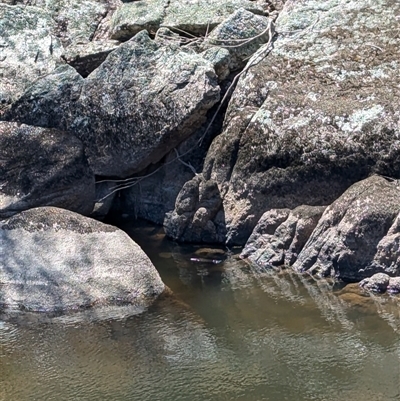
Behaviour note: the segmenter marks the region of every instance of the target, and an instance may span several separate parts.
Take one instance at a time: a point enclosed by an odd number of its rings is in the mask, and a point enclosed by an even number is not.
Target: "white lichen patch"
[[[336,122],[338,126],[342,131],[349,132],[354,132],[361,131],[366,124],[371,122],[379,118],[382,114],[384,110],[384,107],[380,105],[376,105],[370,108],[358,110],[354,111],[348,118],[342,117],[335,117]]]

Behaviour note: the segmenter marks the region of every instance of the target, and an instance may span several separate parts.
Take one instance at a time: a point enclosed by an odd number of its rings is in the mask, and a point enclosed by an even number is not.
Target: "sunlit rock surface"
[[[250,11],[260,14],[266,14],[266,7],[260,2],[244,0],[225,0],[221,1],[203,0],[198,1],[188,0],[155,0],[143,1],[126,2],[117,9],[112,18],[112,39],[127,40],[133,36],[142,29],[146,29],[150,32],[155,33],[161,26],[187,32],[191,34],[204,34],[220,23],[227,17],[235,11],[242,7]]]
[[[17,98],[36,80],[41,76],[54,70],[60,62],[62,47],[55,31],[56,25],[49,12],[35,7],[27,6],[11,6],[0,3],[0,117],[2,108],[9,104]]]
[[[142,306],[148,306],[164,291],[165,287],[156,269],[142,250],[127,234],[116,228],[62,209],[46,207],[28,210],[0,222],[0,284],[0,305],[2,309],[19,309],[38,312],[61,312],[111,304],[123,304],[130,303]]]
[[[389,0],[356,0],[292,1],[288,0],[275,23],[277,35],[272,49],[263,60],[259,60],[241,77],[232,97],[225,117],[224,130],[213,142],[207,155],[202,176],[217,183],[223,200],[221,210],[225,216],[226,234],[225,242],[231,245],[245,243],[262,214],[273,208],[294,208],[303,204],[319,206],[330,204],[342,194],[349,186],[375,172],[396,178],[400,176],[399,152],[400,142],[398,100],[400,96],[398,68],[399,52],[398,40],[392,34],[399,26],[400,3]]]
[[[71,132],[83,141],[91,167],[96,174],[106,176],[126,176],[142,170],[151,164],[157,162],[171,150],[193,134],[205,120],[207,111],[219,100],[220,90],[215,72],[211,64],[199,55],[181,49],[177,46],[163,46],[150,39],[147,33],[143,31],[111,52],[104,63],[84,80],[70,67],[63,67],[54,73],[38,81],[16,102],[12,106],[6,117],[10,120],[36,125],[56,127]],[[60,87],[61,83],[66,86],[63,91]]]

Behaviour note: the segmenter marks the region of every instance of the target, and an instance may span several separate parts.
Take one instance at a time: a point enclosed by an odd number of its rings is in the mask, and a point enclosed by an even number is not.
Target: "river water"
[[[178,245],[166,240],[158,229],[142,227],[129,231],[151,257],[166,284],[172,289],[174,296],[165,297],[144,313],[131,315],[138,311],[123,307],[50,318],[36,315],[22,315],[4,316],[0,323],[0,399],[9,401],[54,400],[183,401],[206,400],[333,401],[346,400],[359,401],[400,401],[400,298],[385,296],[378,297],[362,295],[355,285],[345,286],[296,275],[288,271],[261,272],[223,250]],[[191,257],[223,259],[221,264],[191,262]]]

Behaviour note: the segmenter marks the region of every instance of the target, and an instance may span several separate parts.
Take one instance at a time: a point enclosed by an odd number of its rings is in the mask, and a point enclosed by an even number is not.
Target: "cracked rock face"
[[[299,254],[312,233],[325,209],[323,206],[309,206],[303,205],[296,208],[292,211],[288,209],[273,209],[267,212],[261,217],[241,254],[241,258],[250,258],[248,259],[261,267],[272,267],[291,266],[296,261]]]
[[[52,129],[28,126],[23,124],[0,122],[0,218],[7,217],[24,210],[40,206],[56,206],[84,214],[89,214],[93,208],[95,193],[95,181],[85,156],[82,142],[72,135]]]
[[[398,246],[400,229],[399,219],[400,205],[400,188],[397,181],[387,181],[384,177],[373,176],[351,186],[347,191],[327,208],[293,266],[295,270],[323,276],[332,276],[348,281],[358,281],[377,273],[385,273],[393,276],[400,274],[400,250]]]
[[[161,26],[173,29],[174,28],[194,34],[203,35],[241,7],[252,12],[259,14],[264,14],[267,12],[261,2],[242,0],[227,0],[223,1],[203,0],[153,0],[145,1],[141,0],[127,3],[118,8],[114,14],[111,22],[112,26],[111,38],[125,41],[133,36],[142,29],[146,29],[150,32],[155,33]]]
[[[6,117],[9,120],[24,122],[33,125],[50,126],[74,133],[84,143],[89,162],[95,174],[106,176],[116,176],[123,177],[142,170],[152,163],[158,162],[161,158],[187,138],[204,122],[206,113],[219,99],[220,90],[215,72],[211,64],[200,56],[183,50],[176,46],[163,46],[151,40],[144,30],[131,40],[123,44],[109,54],[104,63],[84,80],[70,67],[62,67],[54,73],[38,81],[16,102],[12,106]]]
[[[392,0],[323,0],[294,1],[288,0],[276,22],[277,37],[272,50],[264,60],[251,67],[240,79],[229,105],[224,124],[224,132],[213,141],[204,164],[203,176],[218,183],[223,202],[228,244],[244,244],[262,214],[273,208],[294,208],[302,204],[315,205],[327,205],[339,197],[349,186],[373,173],[400,177],[400,132],[399,128],[400,114],[398,107],[400,97],[399,66],[400,52],[397,35],[399,27],[400,3]]]
[[[0,307],[4,309],[19,309],[40,312],[61,312],[111,304],[131,303],[140,306],[147,306],[152,302],[164,291],[165,287],[156,269],[140,247],[124,232],[116,228],[62,209],[47,207],[32,209],[18,214],[0,223],[0,243],[2,247],[0,269],[0,280],[2,284],[0,294]]]

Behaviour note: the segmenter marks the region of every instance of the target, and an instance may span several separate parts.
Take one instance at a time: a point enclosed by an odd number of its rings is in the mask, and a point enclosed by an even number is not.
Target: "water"
[[[158,302],[145,313],[133,316],[129,307],[50,318],[35,315],[7,316],[0,323],[0,399],[10,401],[41,400],[131,400],[200,401],[208,400],[279,401],[326,400],[379,401],[400,400],[400,299],[392,297],[369,297],[361,295],[355,286],[345,287],[325,281],[318,281],[286,272],[261,272],[237,259],[234,255],[224,256],[220,250],[205,251],[197,247],[179,246],[165,240],[158,230],[142,228],[130,231],[152,258],[167,285],[173,290],[174,294]],[[227,258],[222,264],[193,263],[189,260],[193,257]]]

